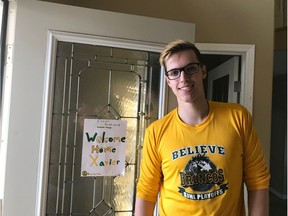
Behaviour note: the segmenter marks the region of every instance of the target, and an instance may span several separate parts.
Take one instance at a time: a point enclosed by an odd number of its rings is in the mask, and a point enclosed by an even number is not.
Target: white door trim
[[[251,114],[253,110],[253,95],[254,73],[254,67],[255,49],[255,45],[247,44],[224,44],[204,43],[197,43],[195,44],[202,54],[229,55],[237,55],[241,56],[241,84],[240,103],[248,109]]]
[[[224,44],[202,43],[194,43],[203,54],[228,55],[237,55],[241,56],[241,83],[240,104],[246,107],[252,116],[253,106],[253,95],[254,73],[254,69],[255,49],[255,45],[243,44]],[[246,208],[246,214],[248,214],[248,198],[247,189],[244,184],[244,200]]]

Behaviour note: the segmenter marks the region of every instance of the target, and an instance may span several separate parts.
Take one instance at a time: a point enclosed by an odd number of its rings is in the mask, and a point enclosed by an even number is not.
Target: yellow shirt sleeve
[[[155,138],[151,126],[147,128],[145,135],[143,148],[142,153],[143,156],[142,159],[140,171],[140,176],[139,181],[137,187],[137,196],[147,201],[154,202],[156,202],[159,190],[162,177],[161,166],[161,161],[158,154],[158,149],[156,145]]]
[[[244,180],[248,190],[254,190],[265,189],[269,188],[270,175],[266,163],[259,138],[258,137],[255,129],[253,125],[252,118],[249,112],[247,110],[245,114],[244,112],[244,117],[247,117],[243,120],[244,136],[243,142],[244,162]]]

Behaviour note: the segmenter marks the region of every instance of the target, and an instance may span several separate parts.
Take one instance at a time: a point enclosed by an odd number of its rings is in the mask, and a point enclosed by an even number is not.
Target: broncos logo
[[[191,158],[187,164],[183,172],[183,174],[187,176],[188,175],[190,176],[193,183],[193,184],[188,185],[194,190],[199,191],[206,191],[210,189],[215,185],[211,182],[207,180],[207,176],[211,174],[212,173],[217,172],[217,168],[216,167],[207,156],[198,154],[200,155]]]

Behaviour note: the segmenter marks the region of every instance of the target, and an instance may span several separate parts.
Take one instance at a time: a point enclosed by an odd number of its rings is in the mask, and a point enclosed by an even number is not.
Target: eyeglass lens
[[[182,68],[178,68],[170,70],[167,72],[166,73],[167,77],[171,80],[176,79],[180,77],[182,71],[184,71],[185,74],[190,75],[197,73],[199,70],[199,63],[189,63],[189,64],[185,66]]]

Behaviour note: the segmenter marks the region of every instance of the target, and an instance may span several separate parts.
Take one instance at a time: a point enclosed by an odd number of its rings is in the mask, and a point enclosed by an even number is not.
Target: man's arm
[[[146,201],[138,197],[136,197],[135,212],[134,216],[153,216],[154,208],[155,207],[155,203],[153,202]]]
[[[248,204],[249,216],[269,216],[269,193],[268,189],[265,189],[261,190],[254,190],[248,191]]]

